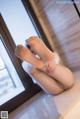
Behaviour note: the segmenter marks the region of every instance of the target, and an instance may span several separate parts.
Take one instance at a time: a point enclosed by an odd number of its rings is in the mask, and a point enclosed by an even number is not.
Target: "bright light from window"
[[[13,38],[13,39],[17,45],[20,44],[24,44],[26,39],[30,37],[31,36],[37,36],[37,34],[33,25],[23,5],[21,1],[22,0],[1,0],[0,3],[0,11],[5,21],[5,23],[6,23],[9,30]]]
[[[20,80],[18,75],[9,57],[3,44],[0,38],[0,105],[1,105],[11,99],[25,90],[21,81]]]

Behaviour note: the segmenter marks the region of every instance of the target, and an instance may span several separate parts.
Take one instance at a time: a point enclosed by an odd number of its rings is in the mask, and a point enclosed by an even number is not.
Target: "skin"
[[[43,90],[50,94],[58,94],[64,91],[64,90],[69,88],[73,86],[74,82],[74,78],[72,73],[68,68],[64,66],[59,63],[56,63],[56,61],[57,57],[56,52],[54,52],[50,51],[42,41],[40,38],[36,37],[30,37],[26,42],[26,43],[29,47],[27,48],[23,47],[25,46],[19,45],[16,47],[15,52],[16,56],[22,60],[27,62],[31,64],[33,67],[30,72],[30,75],[34,77],[36,80],[38,85],[42,87]]]

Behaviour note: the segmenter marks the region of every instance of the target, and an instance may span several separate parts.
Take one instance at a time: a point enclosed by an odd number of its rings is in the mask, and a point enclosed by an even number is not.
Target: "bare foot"
[[[35,56],[29,49],[24,47],[25,46],[19,45],[18,45],[15,50],[15,55],[22,60],[27,62],[31,64],[35,67],[38,68],[42,68],[44,64],[43,63],[40,59]]]

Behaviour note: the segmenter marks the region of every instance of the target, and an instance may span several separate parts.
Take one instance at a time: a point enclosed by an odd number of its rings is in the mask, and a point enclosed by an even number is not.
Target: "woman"
[[[28,72],[30,76],[35,78],[37,84],[41,87],[42,87],[43,90],[50,94],[58,94],[69,88],[73,86],[74,82],[74,78],[72,72],[66,67],[60,64],[60,60],[59,57],[56,52],[54,52],[50,51],[42,41],[40,38],[36,37],[31,37],[26,41],[27,47],[26,49],[24,46],[20,45],[17,46],[15,52],[16,56],[22,60],[26,62],[23,63],[23,66],[26,72]],[[25,68],[25,64],[28,67],[30,68]]]

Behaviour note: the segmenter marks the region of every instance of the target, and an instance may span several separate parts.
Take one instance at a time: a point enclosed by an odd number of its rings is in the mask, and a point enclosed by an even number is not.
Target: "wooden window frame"
[[[53,51],[53,49],[52,49],[47,37],[40,23],[38,18],[37,17],[31,4],[29,0],[22,0],[22,2],[25,8],[28,15],[29,15],[30,19],[32,22],[36,31],[37,32],[39,37],[41,37],[44,42],[49,49]]]
[[[25,91],[21,93],[7,102],[0,106],[0,111],[6,111],[10,112],[12,111],[23,103],[27,100],[31,98],[33,96],[40,91],[41,91],[41,88],[36,84],[34,84],[28,74],[23,71],[25,70],[23,70],[21,65],[21,61],[17,58],[16,57],[14,53],[15,48],[16,46],[11,36],[6,24],[5,23],[1,14],[0,15],[0,33],[2,37],[2,43],[3,43],[10,58],[20,78],[22,82],[25,89]]]

